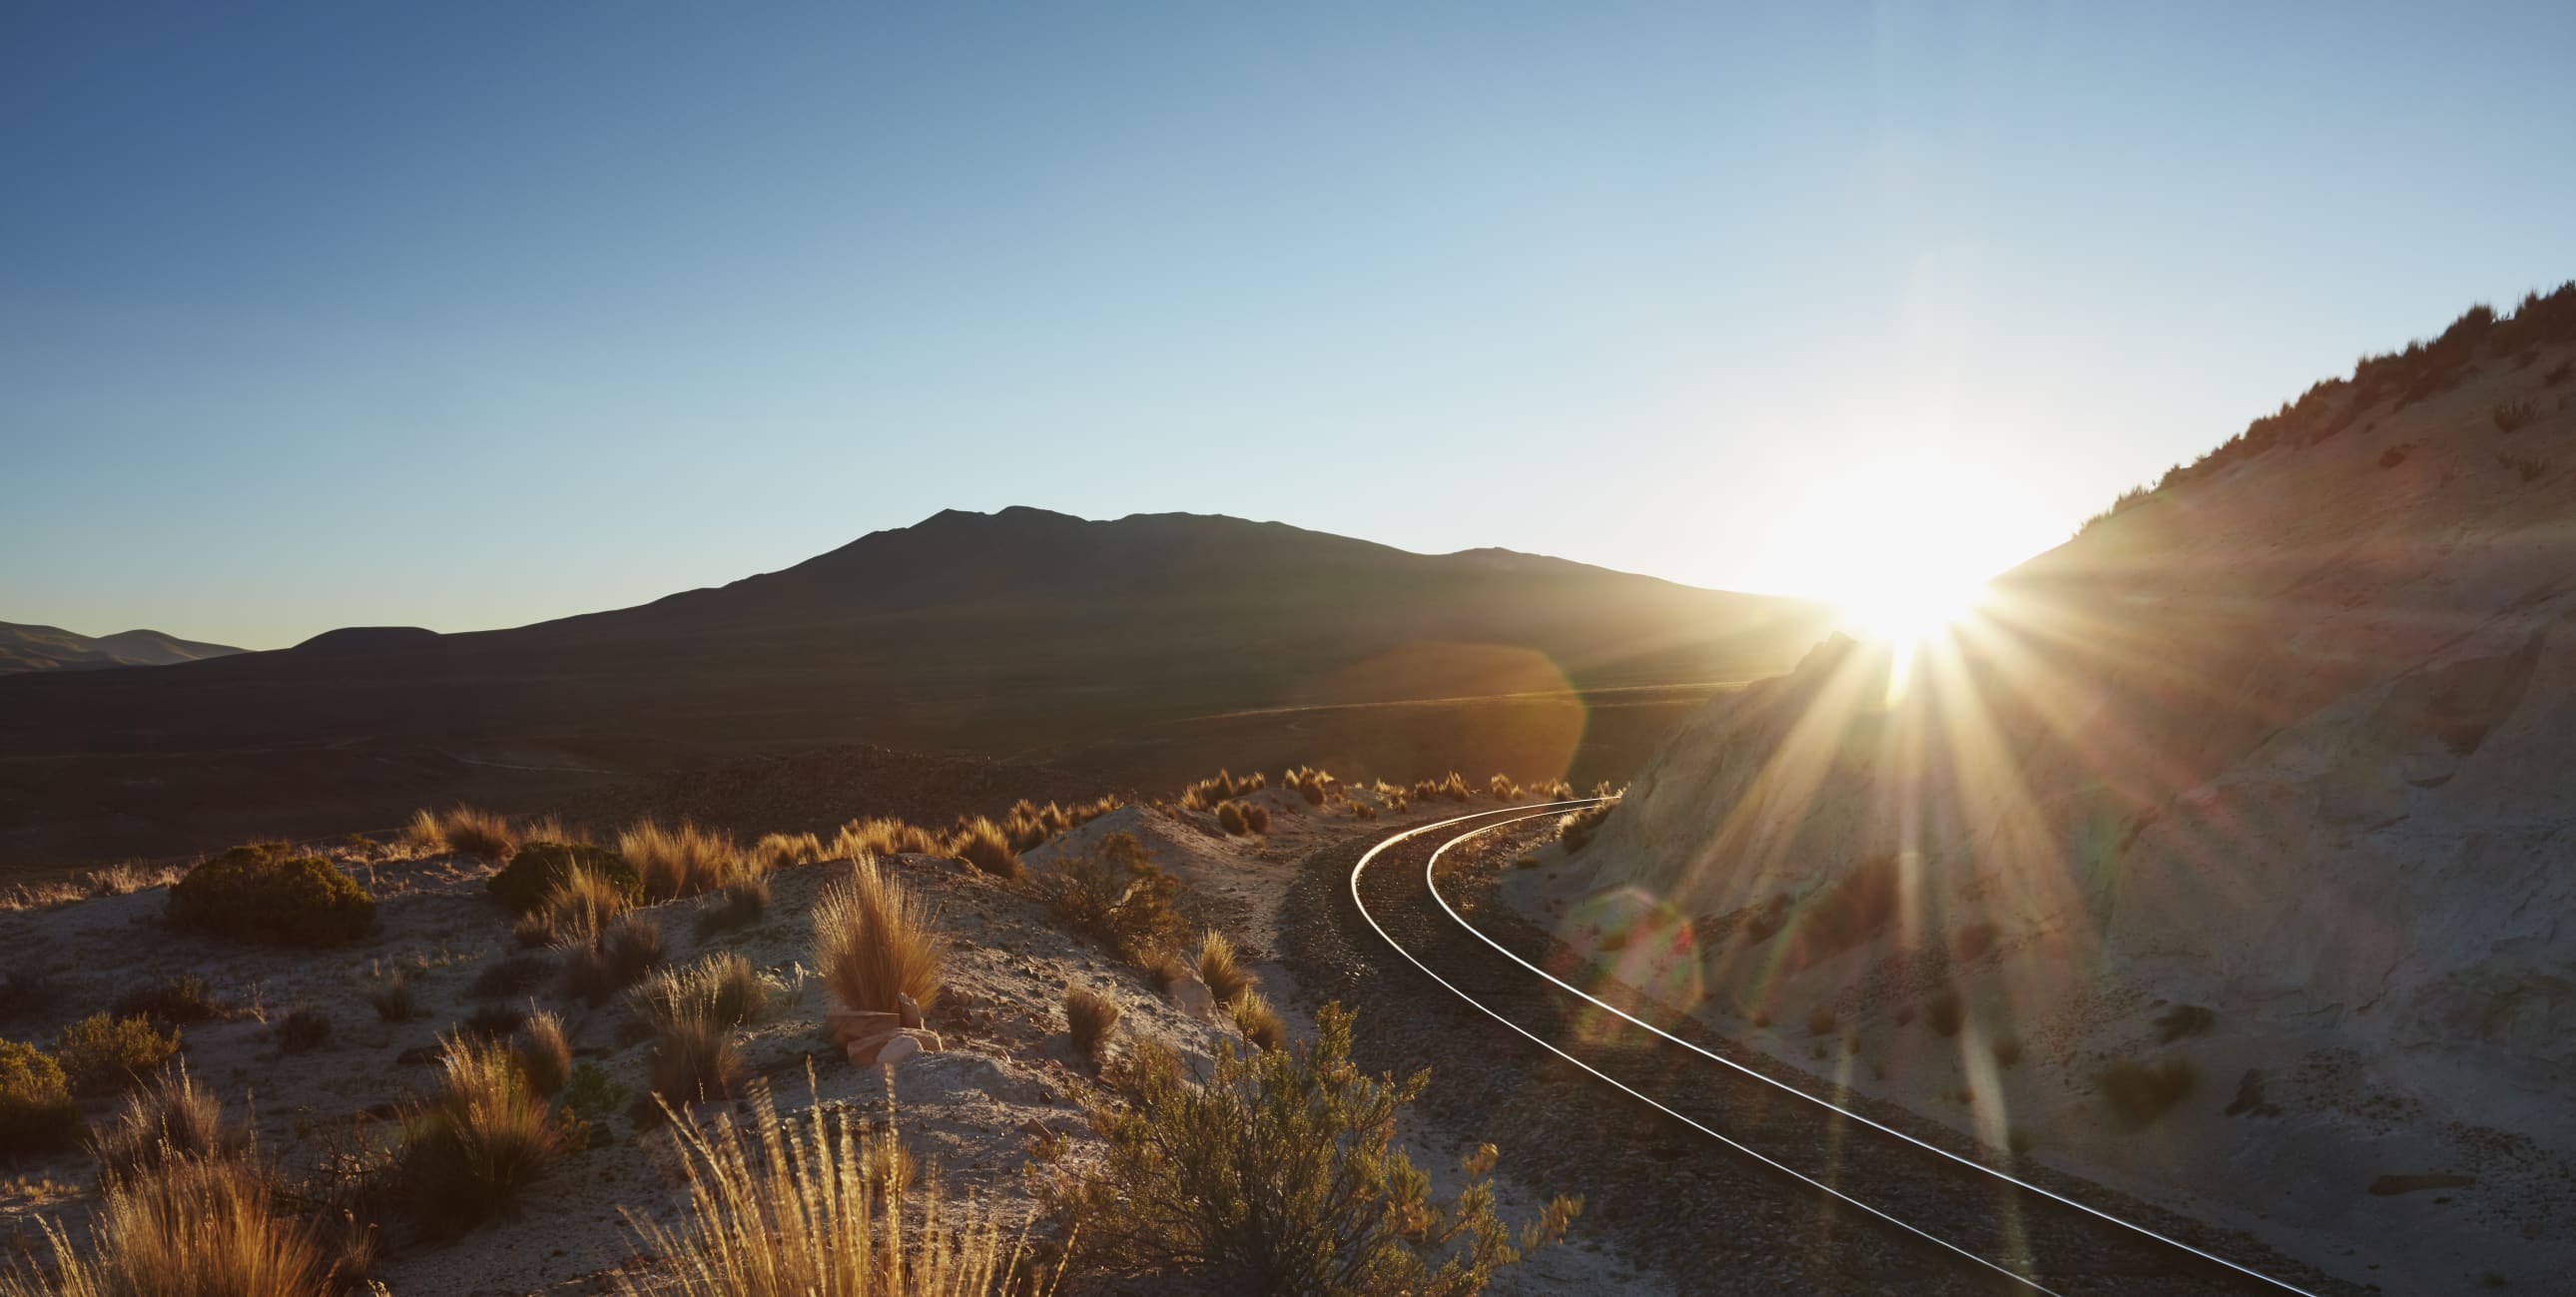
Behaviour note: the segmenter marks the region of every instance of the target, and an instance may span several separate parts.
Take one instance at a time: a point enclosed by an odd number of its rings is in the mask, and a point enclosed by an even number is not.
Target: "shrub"
[[[830,848],[833,857],[852,860],[898,854],[939,854],[943,847],[937,836],[926,829],[895,818],[871,818],[850,821],[840,829]]]
[[[1066,928],[1109,944],[1122,958],[1137,962],[1153,951],[1183,942],[1188,929],[1176,906],[1181,881],[1157,867],[1134,835],[1123,831],[1103,835],[1089,853],[1060,857],[1039,890]]]
[[[1835,1031],[1838,1023],[1837,1015],[1829,1008],[1820,1008],[1811,1012],[1806,1023],[1808,1034],[1815,1036],[1827,1035]]]
[[[1258,991],[1246,989],[1227,1003],[1229,1015],[1248,1041],[1264,1051],[1278,1050],[1286,1043],[1286,1027],[1275,1010]]]
[[[1087,988],[1069,986],[1064,999],[1064,1010],[1071,1042],[1082,1055],[1095,1059],[1122,1015],[1122,1009],[1116,1000]]]
[[[695,1014],[684,1014],[658,1023],[648,1071],[652,1092],[670,1106],[731,1097],[746,1073],[744,1062],[725,1025]]]
[[[946,845],[947,853],[965,859],[986,874],[1007,878],[1017,878],[1024,872],[1022,863],[1003,829],[988,818],[978,817],[961,823],[951,835]]]
[[[520,954],[504,958],[484,967],[470,983],[469,994],[478,999],[493,999],[524,996],[551,978],[556,971],[553,959],[537,954]]]
[[[624,1104],[625,1090],[605,1070],[592,1063],[584,1062],[575,1066],[561,1092],[562,1105],[577,1118],[587,1121],[599,1121],[614,1113]]]
[[[460,805],[443,812],[417,811],[404,833],[405,843],[422,852],[453,852],[499,861],[519,847],[520,837],[501,816]]]
[[[1148,984],[1158,993],[1167,993],[1187,971],[1187,965],[1179,955],[1168,949],[1154,949],[1146,952],[1137,962]]]
[[[176,1160],[202,1161],[241,1156],[250,1147],[246,1129],[226,1124],[220,1102],[181,1068],[160,1074],[131,1094],[110,1121],[93,1135],[92,1147],[101,1164],[103,1177],[110,1182],[142,1176]]]
[[[43,1227],[56,1275],[48,1281],[17,1271],[0,1277],[0,1297],[320,1297],[331,1290],[332,1267],[312,1234],[279,1206],[272,1175],[251,1158],[174,1161],[151,1173],[112,1180],[94,1217],[86,1250],[51,1221]]]
[[[1946,1037],[1955,1036],[1965,1024],[1965,1004],[1956,990],[1944,990],[1925,1003],[1925,1015],[1928,1025],[1939,1035]]]
[[[755,876],[736,880],[719,889],[716,900],[700,911],[697,920],[697,929],[701,939],[719,933],[747,927],[762,917],[771,898],[770,884],[766,877]]]
[[[833,884],[819,896],[814,907],[815,961],[832,996],[846,1009],[882,1012],[898,1012],[898,995],[909,995],[917,1005],[926,1009],[938,995],[944,945],[929,907],[870,859],[854,861],[849,877]]]
[[[104,1012],[81,1019],[65,1029],[55,1054],[75,1093],[108,1093],[137,1083],[166,1064],[178,1050],[178,1036],[175,1030],[164,1033],[147,1016],[120,1017]]]
[[[394,1023],[413,1021],[426,1015],[417,993],[401,969],[395,968],[374,980],[360,994],[383,1022]]]
[[[445,1043],[440,1091],[428,1101],[411,1105],[403,1112],[400,1172],[405,1193],[427,1228],[440,1232],[461,1230],[510,1210],[527,1187],[542,1178],[565,1147],[566,1127],[526,1082],[511,1051],[492,1043],[456,1036]]]
[[[1519,799],[1522,795],[1522,790],[1518,784],[1506,775],[1498,772],[1490,777],[1488,784],[1488,793],[1496,802],[1506,802]]]
[[[685,820],[675,829],[666,829],[650,819],[639,822],[618,836],[617,854],[633,864],[640,875],[644,898],[659,901],[703,894],[751,871],[748,863],[731,835],[701,828]]]
[[[1247,831],[1248,823],[1241,807],[1232,802],[1225,802],[1218,807],[1216,819],[1220,829],[1229,836],[1240,835]]]
[[[1997,1038],[1992,1044],[1991,1049],[1995,1062],[2000,1068],[2009,1069],[2017,1065],[2022,1055],[2022,1046],[2017,1037],[2007,1035]]]
[[[2390,447],[2384,451],[2377,462],[2382,469],[2393,468],[2402,464],[2408,457],[2412,446],[2400,445]]]
[[[757,1021],[768,1009],[769,986],[740,953],[724,952],[709,955],[683,968],[663,970],[646,979],[629,993],[629,1003],[640,1018],[659,1026],[697,1017],[728,1029]]]
[[[1289,770],[1283,777],[1283,786],[1295,791],[1311,806],[1322,806],[1327,801],[1336,779],[1326,771],[1300,766]]]
[[[591,1005],[598,1006],[633,984],[661,962],[663,951],[660,929],[648,916],[630,912],[609,923],[592,943],[574,949],[564,966],[565,991]]]
[[[1259,805],[1247,804],[1242,807],[1241,815],[1246,833],[1265,836],[1270,826],[1270,815],[1268,809]]]
[[[1241,965],[1236,948],[1223,933],[1211,930],[1203,935],[1197,959],[1197,972],[1217,1004],[1229,1004],[1257,983],[1257,978]]]
[[[815,834],[808,832],[796,834],[770,833],[759,838],[748,854],[749,873],[756,875],[778,869],[813,864],[828,858],[823,845]]]
[[[166,981],[130,989],[115,1002],[114,1011],[121,1015],[143,1015],[174,1025],[184,1025],[231,1017],[234,1008],[215,993],[207,979],[195,973],[175,975]]]
[[[2549,472],[2552,463],[2544,458],[2519,457],[2500,454],[2495,457],[2499,465],[2513,471],[2525,484],[2539,480]]]
[[[2567,379],[2572,373],[2576,373],[2576,358],[2562,361],[2543,374],[2543,386],[2554,387]]]
[[[80,1112],[72,1099],[64,1071],[54,1058],[29,1043],[0,1040],[0,1155],[12,1156],[56,1151],[74,1145],[80,1132]]]
[[[528,1016],[521,1026],[516,1058],[523,1078],[536,1094],[552,1097],[562,1092],[569,1081],[573,1068],[572,1050],[559,1016],[550,1011],[541,1011]]]
[[[307,947],[346,944],[362,937],[374,921],[375,901],[352,877],[322,857],[286,855],[283,843],[236,847],[196,866],[170,888],[165,914],[177,929],[249,942]]]
[[[2512,433],[2536,420],[2537,414],[2530,401],[2515,401],[2496,405],[2491,413],[2492,422],[2499,432]]]
[[[2132,1059],[2115,1060],[2097,1075],[2096,1088],[2122,1125],[2132,1131],[2144,1129],[2188,1095],[2196,1084],[2196,1071],[2187,1060],[2172,1058],[2156,1064]]]
[[[1558,835],[1568,855],[1578,853],[1586,848],[1594,835],[1617,807],[1617,801],[1603,801],[1568,813],[1559,819]]]
[[[1264,786],[1262,776],[1256,775],[1244,780],[1238,780],[1222,768],[1217,776],[1193,782],[1185,787],[1178,801],[1184,809],[1206,811],[1215,809],[1228,800],[1256,791]]]
[[[555,889],[566,884],[577,871],[592,875],[596,885],[615,890],[630,905],[643,899],[643,878],[634,865],[617,853],[591,844],[535,840],[519,848],[506,866],[487,881],[487,890],[512,913],[524,914],[538,907]]]
[[[1492,1207],[1493,1146],[1483,1146],[1463,1164],[1466,1184],[1451,1204],[1432,1199],[1429,1178],[1392,1144],[1398,1117],[1428,1079],[1369,1078],[1350,1063],[1351,1014],[1332,1004],[1318,1014],[1318,1039],[1310,1045],[1246,1056],[1221,1046],[1208,1081],[1193,1083],[1167,1048],[1143,1044],[1121,1077],[1132,1101],[1125,1108],[1096,1107],[1091,1120],[1108,1145],[1100,1171],[1061,1190],[1060,1204],[1075,1221],[1076,1237],[1115,1263],[1147,1269],[1190,1271],[1205,1291],[1345,1297],[1399,1292],[1421,1297],[1467,1297],[1525,1251],[1556,1241],[1581,1206],[1561,1197],[1520,1233],[1518,1249]]]
[[[334,1031],[334,1024],[328,1016],[309,1006],[298,1006],[270,1026],[269,1033],[282,1052],[292,1054],[308,1052],[328,1045]]]
[[[624,1297],[999,1297],[1040,1288],[1034,1266],[1023,1272],[1024,1247],[1007,1247],[990,1218],[960,1227],[933,1192],[924,1202],[907,1202],[906,1159],[891,1128],[872,1129],[848,1109],[818,1107],[783,1119],[763,1092],[748,1122],[703,1125],[692,1115],[682,1115],[673,1133],[689,1185],[688,1207],[675,1227],[626,1211],[638,1251],[668,1259],[666,1274],[617,1273],[617,1291]]]

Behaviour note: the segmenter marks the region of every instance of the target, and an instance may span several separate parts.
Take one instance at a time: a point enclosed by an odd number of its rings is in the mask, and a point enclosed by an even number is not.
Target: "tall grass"
[[[965,859],[982,872],[999,877],[1014,878],[1021,876],[1024,869],[1007,831],[989,818],[979,816],[961,822],[951,834],[946,845],[948,853]]]
[[[675,1227],[621,1208],[642,1252],[662,1258],[662,1274],[618,1274],[617,1291],[624,1297],[992,1297],[1052,1291],[1056,1283],[1030,1262],[1025,1237],[1006,1242],[998,1225],[970,1209],[953,1213],[933,1185],[917,1202],[894,1169],[905,1163],[892,1128],[872,1131],[848,1109],[821,1110],[781,1119],[765,1091],[756,1099],[749,1134],[727,1117],[706,1125],[684,1113],[674,1129],[689,1187],[687,1213]]]
[[[0,1277],[0,1297],[322,1297],[332,1290],[332,1268],[316,1238],[279,1207],[270,1175],[251,1158],[173,1159],[136,1175],[111,1177],[85,1249],[51,1220],[43,1230],[55,1273],[46,1278],[19,1267]]]
[[[1115,999],[1084,987],[1069,987],[1064,998],[1064,1009],[1071,1043],[1084,1057],[1096,1058],[1122,1015],[1122,1008]]]
[[[403,840],[417,851],[425,853],[455,852],[493,861],[508,856],[521,843],[521,836],[503,816],[460,805],[444,811],[418,810],[404,831]]]
[[[919,826],[894,818],[871,818],[849,821],[838,831],[829,848],[831,858],[858,859],[899,854],[938,854],[943,847],[937,835]]]
[[[1203,935],[1197,961],[1197,972],[1219,1005],[1230,1004],[1257,983],[1257,978],[1242,966],[1235,946],[1222,933],[1211,930]]]
[[[514,1206],[520,1194],[544,1176],[565,1149],[567,1130],[546,1101],[527,1081],[515,1052],[502,1045],[461,1035],[448,1040],[442,1059],[441,1088],[434,1097],[403,1112],[401,1170],[410,1199],[432,1231],[458,1230],[497,1216]]]
[[[128,1097],[114,1118],[93,1133],[92,1144],[108,1180],[130,1180],[153,1173],[172,1162],[218,1160],[242,1155],[248,1148],[247,1132],[225,1122],[221,1102],[180,1067],[159,1075]]]
[[[829,992],[847,1009],[892,1012],[898,1010],[897,995],[907,995],[925,1009],[938,995],[944,943],[935,928],[931,908],[867,857],[854,861],[849,877],[830,886],[818,897],[814,909],[816,961]]]
[[[661,1028],[688,1018],[702,1018],[728,1029],[758,1020],[768,1009],[769,986],[740,953],[722,952],[704,957],[682,968],[665,968],[649,977],[629,993],[629,1003],[640,1018]]]

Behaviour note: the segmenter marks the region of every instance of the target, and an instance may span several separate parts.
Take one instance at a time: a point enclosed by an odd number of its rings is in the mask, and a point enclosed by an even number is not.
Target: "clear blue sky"
[[[1504,544],[1715,586],[1759,587],[1783,537],[1828,522],[1801,513],[1816,484],[1908,454],[1979,465],[2034,505],[2036,550],[2108,500],[2356,359],[2576,272],[2576,6],[1801,5],[1731,15],[1712,5],[1195,5],[91,4],[27,1],[0,16],[0,618],[278,646],[338,624],[411,623],[458,631],[613,606],[774,568],[943,507],[1232,512],[1433,550]]]

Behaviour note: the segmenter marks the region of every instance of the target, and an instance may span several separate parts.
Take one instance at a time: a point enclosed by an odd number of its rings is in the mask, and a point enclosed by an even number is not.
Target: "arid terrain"
[[[2402,1292],[2553,1291],[2576,1258],[2576,1149],[2566,1115],[2576,1109],[2576,935],[2569,932],[2570,736],[2575,735],[2576,287],[2499,317],[2480,308],[2434,339],[2330,381],[1998,581],[1982,615],[1922,650],[1893,691],[1887,651],[1836,638],[1783,677],[1715,698],[1671,737],[1584,848],[1510,881],[1510,894],[1594,967],[1761,1049],[2027,1158],[2245,1228],[2328,1272]]]

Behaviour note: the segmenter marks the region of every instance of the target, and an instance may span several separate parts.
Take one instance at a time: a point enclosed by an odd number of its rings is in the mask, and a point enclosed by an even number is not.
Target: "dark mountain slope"
[[[61,670],[89,670],[125,666],[154,666],[241,653],[240,648],[182,640],[157,631],[141,629],[93,638],[51,626],[0,622],[0,674]]]

